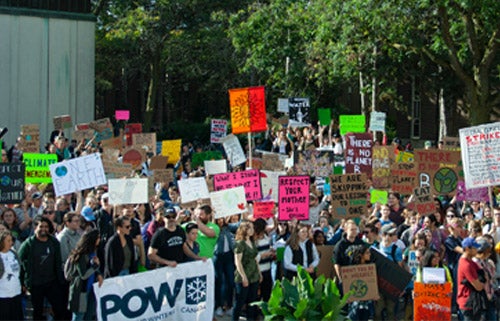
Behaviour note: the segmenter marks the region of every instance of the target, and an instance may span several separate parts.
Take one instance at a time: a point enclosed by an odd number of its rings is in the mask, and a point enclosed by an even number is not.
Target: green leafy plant
[[[322,275],[313,281],[312,277],[299,265],[297,275],[291,282],[287,279],[277,280],[274,286],[269,301],[265,302],[261,301],[252,303],[261,309],[266,321],[277,320],[313,320],[336,321],[348,320],[342,309],[346,304],[347,299],[351,293],[347,293],[342,299],[338,287],[332,279],[327,279]]]

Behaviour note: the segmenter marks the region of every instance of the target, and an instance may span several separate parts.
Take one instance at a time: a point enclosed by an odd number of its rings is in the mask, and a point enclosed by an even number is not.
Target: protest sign
[[[392,159],[393,155],[391,147],[387,146],[372,146],[372,183],[374,188],[388,188],[390,185],[391,169]]]
[[[88,125],[89,128],[93,129],[98,132],[102,132],[109,128],[112,128],[112,126],[111,122],[109,118],[103,118],[101,119],[95,120],[90,122]],[[77,128],[80,129],[86,129],[84,128]]]
[[[370,131],[374,131],[385,132],[386,114],[387,113],[374,111],[370,113],[370,122],[369,129]]]
[[[347,133],[365,133],[366,131],[366,122],[365,115],[339,115],[340,132],[342,136],[346,134]]]
[[[123,136],[117,136],[119,137],[115,137],[108,139],[106,139],[101,141],[101,145],[103,148],[104,149],[112,148],[113,149],[122,149],[124,144]]]
[[[141,273],[105,279],[102,285],[94,284],[97,306],[97,317],[99,321],[148,320],[181,321],[204,320],[212,320],[214,308],[214,264],[209,258],[206,262],[198,261],[179,264],[177,268],[165,267]]]
[[[333,262],[332,261],[334,246],[332,245],[318,245],[317,248],[320,257],[320,261],[317,267],[316,272],[317,276],[323,275],[327,278],[333,279],[336,275]]]
[[[40,137],[39,125],[34,124],[32,125],[21,125],[20,139],[18,141],[18,148],[25,153],[40,153]]]
[[[308,150],[303,151],[294,153],[297,158],[295,161],[294,166],[295,173],[299,175],[306,175],[318,177],[327,177],[333,173],[333,165],[334,157],[333,152],[326,151]]]
[[[500,122],[460,129],[459,131],[461,150],[461,157],[462,157],[465,182],[467,188],[487,187],[491,186],[500,185],[500,166],[498,166],[500,151]]]
[[[76,130],[74,131],[82,130],[86,130],[90,129],[95,130],[91,128],[90,127],[90,123],[78,123],[80,124],[76,124],[74,129]]]
[[[414,162],[414,155],[412,152],[398,151],[397,152],[395,156],[395,161],[398,162]]]
[[[278,98],[278,102],[277,109],[278,112],[287,113],[289,112],[288,107],[289,109],[288,100],[287,98]],[[287,122],[288,124],[288,119]]]
[[[211,122],[211,132],[210,139],[211,143],[220,143],[222,138],[224,138],[227,134],[227,120],[221,119],[212,119]]]
[[[450,283],[440,284],[426,284],[418,282],[414,282],[414,321],[420,321],[437,320],[448,321],[452,320],[451,305],[451,295],[452,291]]]
[[[270,218],[274,216],[274,212],[275,204],[273,201],[255,201],[253,204],[253,218],[255,219],[259,218],[263,218],[265,219]]]
[[[22,163],[0,163],[0,204],[15,204],[23,202],[25,197],[25,165]]]
[[[222,173],[226,173],[227,171],[227,164],[226,160],[205,160],[204,163],[205,172],[209,175],[212,175]]]
[[[247,203],[245,197],[245,191],[242,185],[236,187],[227,189],[213,192],[210,193],[210,197],[211,203],[215,213],[214,218],[221,218],[229,216],[236,214],[240,214],[247,211]]]
[[[419,267],[419,262],[417,259],[416,255],[416,251],[409,251],[408,256],[407,267],[408,265],[409,270],[412,275],[416,275],[418,267]]]
[[[370,248],[372,260],[376,267],[377,275],[377,281],[379,292],[384,294],[391,299],[398,300],[413,276],[413,275],[386,257],[374,247]]]
[[[347,302],[359,301],[378,300],[379,296],[377,281],[377,276],[375,264],[360,264],[341,267],[343,293],[348,293],[349,291],[353,291],[349,297]]]
[[[346,146],[345,167],[346,173],[365,173],[370,179],[372,174],[372,155],[373,135],[370,133],[350,133],[345,135]]]
[[[180,159],[180,157],[182,141],[181,139],[177,139],[175,140],[166,140],[162,141],[162,145],[161,154],[163,156],[167,156],[168,158],[168,163],[171,164],[176,164]]]
[[[460,152],[456,151],[431,149],[430,150],[420,149],[416,149],[414,152],[417,169],[419,176],[419,186],[430,186],[432,194],[455,194],[457,186],[462,170],[462,165]]]
[[[149,165],[149,169],[152,170],[160,169],[164,169],[167,167],[168,161],[168,157],[167,157],[159,155],[158,156],[154,156],[152,157]]]
[[[157,154],[156,153],[156,133],[136,133],[132,134],[132,145],[141,147],[142,149],[146,151],[146,153],[150,153],[153,155]]]
[[[264,170],[279,171],[284,170],[284,161],[288,158],[287,155],[277,154],[279,153],[273,153],[263,152],[262,155],[262,169]]]
[[[204,161],[207,160],[221,160],[223,157],[221,152],[219,151],[204,151],[206,152],[201,152],[192,154],[191,164],[192,168],[196,168],[204,165]]]
[[[435,203],[431,193],[431,189],[430,186],[425,186],[423,187],[416,187],[413,192],[414,198],[413,206],[416,211],[420,214],[424,216],[428,214],[435,213],[436,209]]]
[[[193,178],[184,179],[177,181],[178,186],[181,197],[182,203],[186,203],[194,201],[201,199],[209,198],[209,191],[204,177],[197,177]]]
[[[153,179],[155,183],[166,183],[166,186],[168,186],[170,182],[174,182],[174,176],[173,169],[169,168],[170,169],[157,169],[153,170]]]
[[[244,186],[246,200],[249,201],[258,200],[262,198],[262,192],[260,179],[260,175],[258,170],[247,170],[245,171],[226,173],[217,174],[213,176],[214,182],[214,190],[217,191],[223,190],[240,186]]]
[[[56,130],[60,130],[67,129],[72,127],[72,123],[71,116],[69,115],[62,115],[60,116],[55,116],[53,119],[54,127]]]
[[[309,98],[300,98],[292,97],[288,99],[289,126],[294,127],[302,127],[309,126],[311,122],[310,105]]]
[[[370,203],[374,204],[378,202],[380,204],[387,204],[388,200],[388,191],[384,190],[371,189],[370,192]]]
[[[130,146],[125,150],[123,151],[122,158],[122,162],[126,164],[130,164],[135,169],[140,169],[142,164],[142,163],[146,161],[146,157],[145,152],[143,149],[138,146]]]
[[[433,283],[444,284],[446,281],[446,272],[444,268],[434,267],[423,267],[422,272],[422,282],[425,283]]]
[[[456,150],[456,151],[460,150],[460,139],[457,137],[453,137],[445,136],[447,137],[443,137],[442,142],[443,140],[443,149],[448,150]]]
[[[341,175],[333,175],[329,176],[331,192],[331,204],[335,210],[335,218],[348,218],[359,217],[366,213],[367,197],[367,185],[366,187],[367,178],[365,174],[345,174]]]
[[[115,118],[117,121],[121,120],[128,121],[130,118],[130,111],[128,110],[115,110]]]
[[[245,162],[246,161],[246,157],[244,153],[240,143],[238,139],[235,135],[231,134],[225,137],[221,140],[226,153],[227,157],[229,161],[232,166],[236,166]]]
[[[49,166],[58,162],[57,155],[53,154],[26,153],[23,153],[23,161],[25,165],[25,183],[48,183],[52,182],[52,179]]]
[[[329,108],[322,108],[318,109],[318,118],[321,126],[329,126],[331,121],[331,109]]]
[[[76,140],[78,142],[76,143],[81,143],[83,140],[86,143],[93,138],[95,134],[95,130],[88,128],[90,129],[75,130],[72,134],[72,139]]]
[[[126,124],[124,129],[127,147],[133,144],[132,137],[135,134],[142,133],[142,124],[140,123],[130,123]]]
[[[287,172],[283,171],[274,171],[260,170],[260,177],[262,188],[262,192],[263,196],[262,199],[267,200],[273,200],[274,202],[278,202],[278,187],[279,185],[278,180],[279,176],[285,176]]]
[[[122,178],[131,177],[135,172],[131,164],[115,162],[111,162],[108,160],[104,160],[103,158],[103,167],[106,174],[106,178],[108,179],[115,178]]]
[[[235,89],[230,89],[229,94],[231,118],[232,134],[250,133],[265,131],[267,128],[265,98],[265,90],[263,86],[258,87],[251,87]]]
[[[390,181],[391,191],[399,193],[405,195],[410,195],[415,187],[418,186],[416,164],[413,162],[397,162],[391,165],[391,174]]]
[[[465,182],[461,180],[460,182],[459,180],[457,187],[456,200],[459,201],[471,201],[488,202],[489,200],[489,192],[487,187],[484,187],[468,189],[465,186]]]
[[[127,178],[125,179],[110,179],[108,183],[109,203],[114,205],[129,204],[149,203],[148,194],[148,178]]]
[[[309,198],[310,176],[280,176],[278,179],[279,188],[278,197],[278,220],[290,220],[292,219],[305,220],[309,219]]]
[[[50,165],[50,170],[53,180],[54,190],[57,197],[86,189],[106,184],[106,178],[101,157],[98,153],[92,154],[80,157]]]

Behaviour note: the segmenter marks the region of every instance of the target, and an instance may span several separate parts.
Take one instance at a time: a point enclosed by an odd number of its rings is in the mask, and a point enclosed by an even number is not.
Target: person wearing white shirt
[[[315,270],[319,263],[319,255],[315,245],[309,238],[309,230],[310,226],[299,223],[296,228],[292,233],[287,243],[284,254],[284,263],[285,277],[291,280],[297,273],[297,267],[300,265],[315,279]]]

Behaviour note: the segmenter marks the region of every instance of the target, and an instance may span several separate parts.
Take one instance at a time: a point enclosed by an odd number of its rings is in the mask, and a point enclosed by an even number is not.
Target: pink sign
[[[213,176],[214,188],[215,191],[223,190],[240,186],[244,186],[246,200],[249,201],[258,200],[262,198],[262,192],[260,179],[260,175],[258,170],[254,169],[255,170],[247,170],[245,171],[217,174]]]
[[[309,198],[310,176],[280,176],[278,180],[279,181],[278,196],[278,206],[279,210],[278,215],[279,220],[290,220],[295,218],[299,220],[307,220],[309,217]]]
[[[275,205],[274,201],[267,201],[259,202],[257,201],[253,203],[253,216],[255,219],[259,218],[263,218],[265,219],[270,218],[274,216],[274,209]]]
[[[115,116],[116,120],[123,120],[128,121],[130,117],[130,111],[128,110],[115,110]]]
[[[457,201],[472,201],[487,202],[489,201],[488,188],[489,187],[483,187],[468,189],[466,189],[464,181],[458,181],[457,186],[457,192],[456,197]]]

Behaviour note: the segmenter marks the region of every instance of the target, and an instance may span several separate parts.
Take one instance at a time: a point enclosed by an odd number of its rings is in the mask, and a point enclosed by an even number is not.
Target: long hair
[[[11,236],[12,238],[12,233],[8,230],[3,230],[1,231],[0,232],[0,251],[3,251],[4,249],[4,243],[8,236]]]
[[[245,241],[248,235],[248,229],[249,231],[250,227],[253,227],[253,223],[252,222],[247,220],[242,220],[236,232],[235,240],[239,241],[241,240]],[[253,241],[253,236],[249,238]]]
[[[92,229],[82,235],[75,248],[71,253],[69,257],[70,261],[73,263],[77,263],[81,256],[89,254],[96,251],[96,244],[99,237],[99,231],[96,229]]]
[[[294,250],[298,250],[300,241],[299,238],[299,231],[303,228],[309,228],[309,226],[301,223],[298,223],[296,227],[292,233],[291,234],[289,239],[288,240],[287,244]]]

